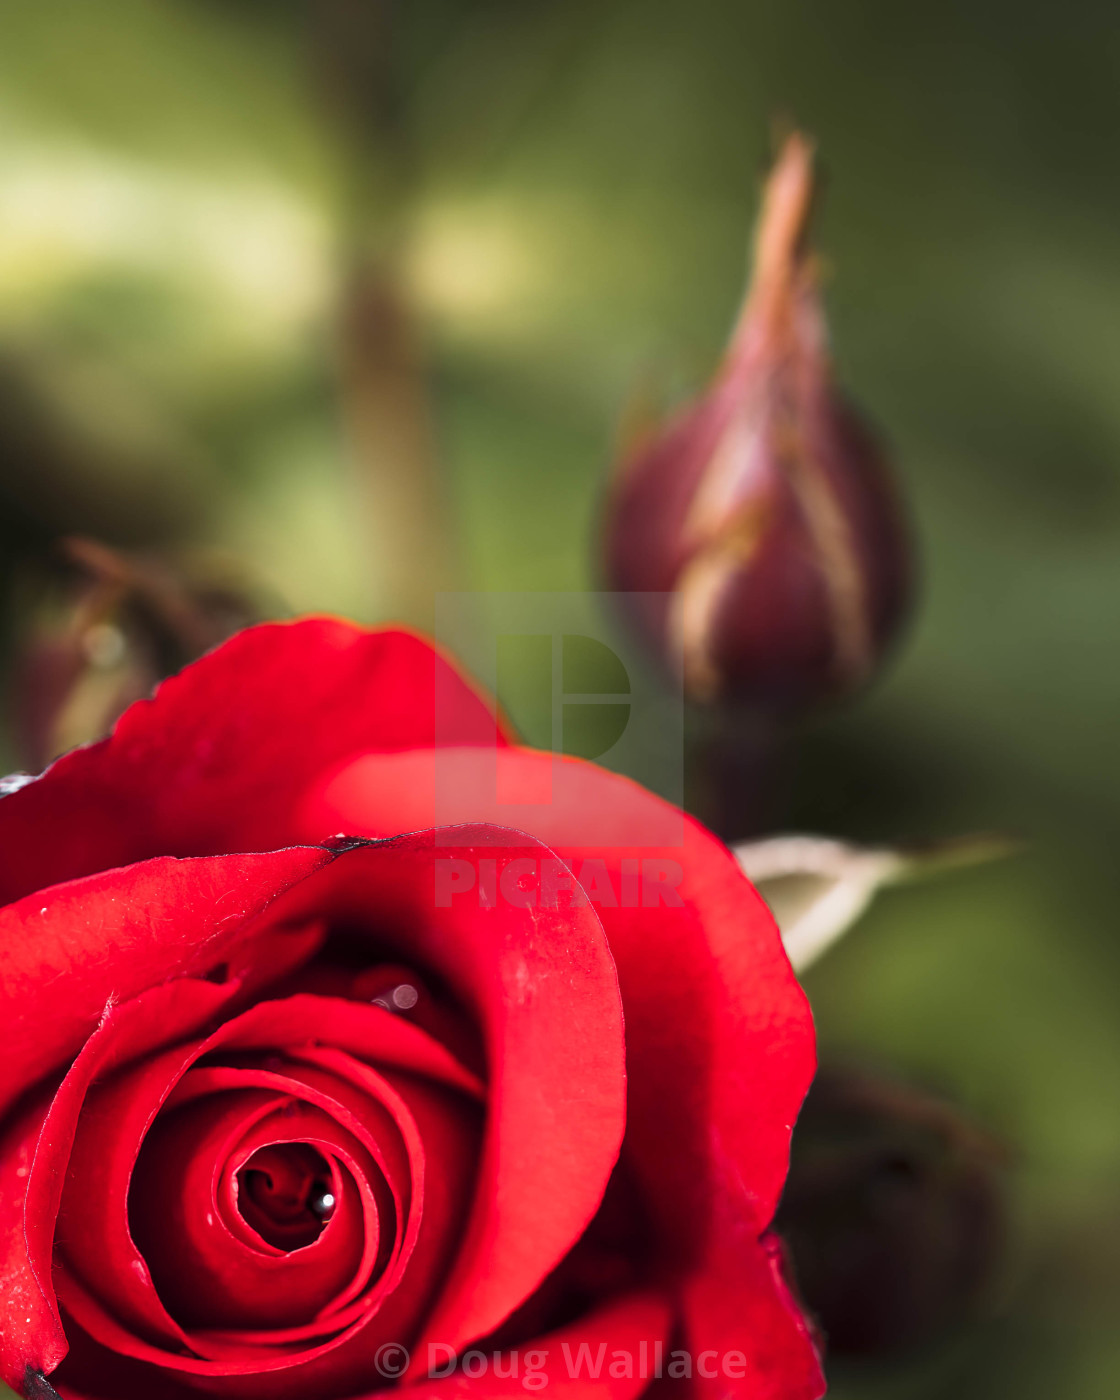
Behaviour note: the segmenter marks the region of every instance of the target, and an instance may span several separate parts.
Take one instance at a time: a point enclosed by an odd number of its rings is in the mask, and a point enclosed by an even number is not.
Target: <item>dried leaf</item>
[[[1017,849],[1014,840],[997,834],[979,834],[919,847],[893,849],[859,847],[826,837],[790,833],[732,847],[742,868],[768,904],[780,928],[789,957],[798,972],[804,971],[862,916],[878,891],[886,886],[956,868],[1000,858]]]

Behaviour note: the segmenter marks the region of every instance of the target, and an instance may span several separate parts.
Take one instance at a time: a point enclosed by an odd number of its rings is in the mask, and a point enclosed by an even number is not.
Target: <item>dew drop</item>
[[[310,1211],[325,1223],[333,1216],[336,1205],[336,1199],[328,1183],[316,1181],[309,1192],[307,1200],[307,1206]]]

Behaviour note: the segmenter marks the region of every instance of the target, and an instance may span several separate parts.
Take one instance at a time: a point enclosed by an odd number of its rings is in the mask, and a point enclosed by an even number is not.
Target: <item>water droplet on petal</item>
[[[392,998],[394,1005],[401,1010],[409,1010],[415,1007],[419,999],[419,993],[416,987],[408,983],[397,986],[393,991]]]
[[[307,1200],[307,1207],[311,1212],[325,1223],[330,1220],[333,1215],[336,1205],[336,1198],[328,1183],[322,1182],[316,1182],[309,1193]]]

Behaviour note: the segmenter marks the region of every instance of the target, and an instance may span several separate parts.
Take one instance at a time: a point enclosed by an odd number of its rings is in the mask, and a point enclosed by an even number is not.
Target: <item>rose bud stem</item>
[[[791,744],[788,729],[770,716],[753,711],[710,710],[696,706],[690,710],[686,732],[685,807],[727,841],[740,841],[773,831],[789,803]]]
[[[908,1084],[873,1073],[834,1066],[823,1069],[811,1089],[794,1134],[790,1174],[776,1222],[790,1249],[799,1290],[825,1335],[829,1353],[867,1356],[913,1349],[978,1313],[988,1298],[1006,1237],[1005,1186],[1009,1152],[950,1103]]]
[[[666,668],[677,673],[687,699],[723,715],[725,725],[736,726],[750,713],[780,724],[864,687],[875,672],[907,612],[911,591],[910,550],[899,502],[877,441],[834,387],[815,261],[805,240],[814,193],[813,148],[805,136],[789,135],[766,184],[755,244],[753,278],[721,367],[705,393],[625,459],[608,496],[604,535],[605,572],[631,621]]]

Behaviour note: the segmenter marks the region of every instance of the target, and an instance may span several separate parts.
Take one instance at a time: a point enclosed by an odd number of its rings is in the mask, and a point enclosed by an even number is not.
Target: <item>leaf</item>
[[[926,845],[897,849],[854,846],[831,838],[790,833],[732,847],[742,869],[766,901],[779,926],[788,955],[796,971],[803,972],[862,916],[876,895],[884,887],[999,858],[1012,853],[1018,846],[1011,838],[995,834],[978,834]]]

